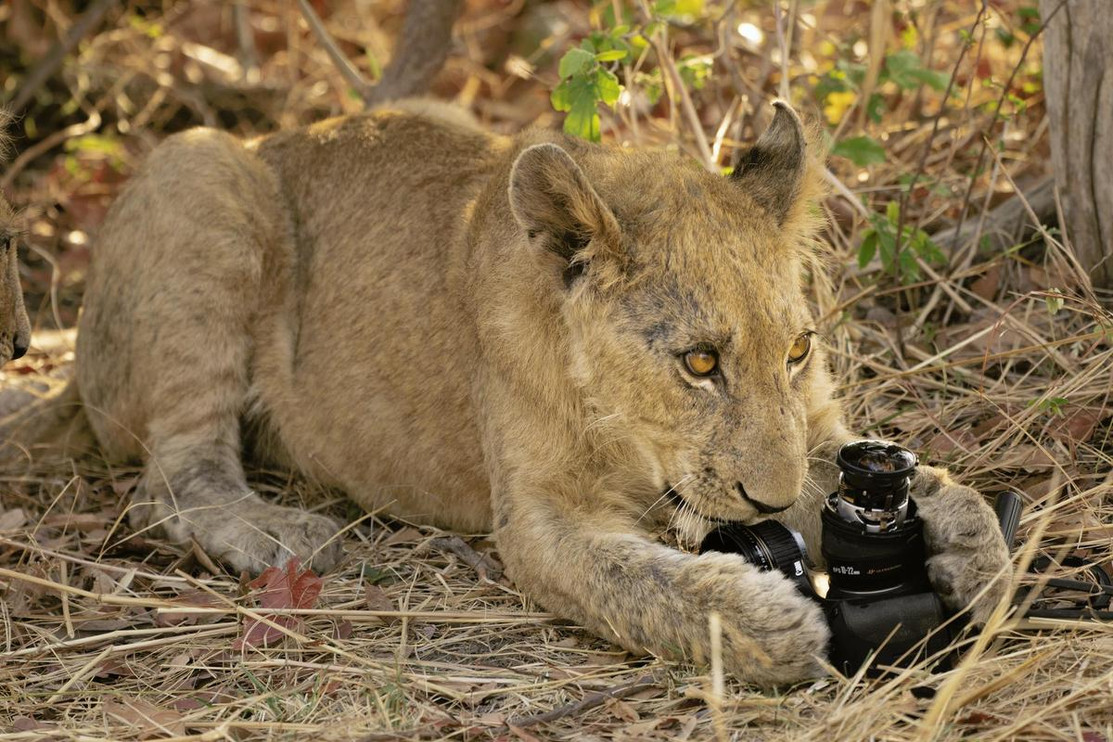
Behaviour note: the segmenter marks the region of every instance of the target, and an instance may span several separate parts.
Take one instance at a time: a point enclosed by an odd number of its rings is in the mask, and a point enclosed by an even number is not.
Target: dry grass
[[[323,508],[354,525],[344,536],[347,558],[326,577],[317,608],[301,612],[277,645],[236,651],[234,642],[259,614],[244,579],[222,573],[203,554],[129,531],[123,517],[136,472],[85,460],[22,465],[0,472],[0,739],[518,739],[1113,740],[1113,625],[1025,623],[1002,611],[981,634],[964,638],[965,655],[953,670],[933,673],[921,665],[886,679],[837,677],[767,693],[716,678],[710,670],[633,657],[533,607],[497,572],[493,545],[478,534],[463,548],[444,534],[356,513],[337,496],[272,472],[256,472],[255,486],[284,503]],[[837,184],[813,295],[850,417],[863,433],[894,437],[992,495],[1008,487],[1026,496],[1017,562],[1072,552],[1108,564],[1113,540],[1113,318],[1072,260],[1059,232],[1045,232],[1007,251],[979,251],[977,234],[948,250],[948,264],[901,290],[874,265],[854,267],[867,211],[881,213],[911,172],[920,184],[905,199],[908,219],[932,232],[951,225],[968,202],[967,222],[1047,172],[1042,102],[1037,90],[1004,120],[993,113],[1001,86],[983,85],[971,71],[986,68],[995,80],[1033,78],[1017,47],[997,49],[966,3],[894,3],[921,9],[922,57],[955,78],[959,94],[940,118],[938,94],[888,95],[885,117],[864,131],[884,140],[889,160],[866,169],[833,160]],[[200,2],[155,18],[164,34],[152,42],[149,26],[114,15],[43,88],[75,106],[37,102],[28,113],[41,129],[34,156],[19,155],[8,175],[29,224],[29,295],[38,302],[37,352],[8,369],[4,386],[55,384],[70,359],[64,344],[46,344],[51,324],[71,325],[88,253],[82,235],[94,229],[105,204],[142,155],[169,131],[206,120],[246,134],[355,108],[333,69],[306,34],[259,33],[261,64],[255,75],[233,80],[225,16]],[[552,59],[536,58],[538,80],[490,72],[516,7],[473,1],[439,94],[456,97],[502,131],[552,121],[544,93],[554,80]],[[774,59],[773,42],[761,54],[731,47],[712,81],[692,98],[716,152],[751,136],[759,93],[777,91],[784,66]],[[830,0],[797,25],[788,77],[806,114],[823,115],[807,95],[828,59],[812,71],[800,49],[820,57],[823,41],[872,37],[848,1]],[[652,109],[633,107],[603,118],[606,135],[646,146],[668,142],[699,156],[686,114],[667,102]],[[360,16],[343,3],[331,20],[333,33],[381,55],[398,8],[386,2]],[[722,52],[715,30],[698,26],[671,31],[678,52]],[[768,8],[736,12],[720,28],[751,20],[774,38]],[[558,1],[574,35],[588,26],[584,9]],[[287,23],[289,9],[259,1],[253,12]],[[959,28],[973,28],[976,43],[959,64]],[[107,153],[81,137],[97,131],[119,145]],[[976,167],[984,135],[1004,145]],[[839,139],[855,132],[853,107],[834,131]],[[1018,6],[1005,3],[995,22],[1006,27]],[[865,206],[849,206],[838,191],[862,196]]]

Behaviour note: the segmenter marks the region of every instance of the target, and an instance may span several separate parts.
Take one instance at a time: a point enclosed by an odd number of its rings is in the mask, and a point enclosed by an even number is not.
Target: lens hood
[[[836,462],[847,485],[855,489],[874,491],[892,490],[904,486],[912,475],[919,461],[914,453],[894,443],[880,440],[863,440],[843,445],[838,452]]]

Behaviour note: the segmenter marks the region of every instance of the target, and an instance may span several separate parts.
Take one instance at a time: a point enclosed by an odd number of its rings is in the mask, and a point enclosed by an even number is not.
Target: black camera
[[[961,626],[951,617],[931,587],[926,573],[923,528],[908,490],[918,462],[914,453],[887,441],[865,440],[843,445],[838,453],[839,488],[827,496],[822,511],[821,549],[828,573],[812,571],[802,536],[777,521],[764,521],[750,526],[734,523],[720,525],[705,538],[699,551],[736,553],[765,570],[777,569],[796,582],[802,592],[822,604],[833,636],[828,659],[842,672],[853,673],[873,654],[875,665],[904,666],[946,649]],[[1019,517],[1019,498],[1009,493],[1013,499],[997,504],[1002,523]]]

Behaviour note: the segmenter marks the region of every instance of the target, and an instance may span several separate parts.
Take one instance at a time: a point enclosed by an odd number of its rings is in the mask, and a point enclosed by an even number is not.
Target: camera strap
[[[1062,562],[1061,566],[1083,569],[1092,580],[1053,578],[1042,580],[1040,586],[1018,591],[1015,603],[1030,605],[1022,617],[1027,618],[1038,618],[1107,621],[1113,621],[1113,611],[1110,606],[1113,601],[1113,577],[1105,567],[1076,556],[1068,556]],[[1033,561],[1028,573],[1043,575],[1054,563],[1047,557],[1040,557]]]

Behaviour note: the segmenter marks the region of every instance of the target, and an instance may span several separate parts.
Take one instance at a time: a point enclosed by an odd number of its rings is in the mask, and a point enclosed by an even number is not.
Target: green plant
[[[924,231],[906,223],[901,227],[901,250],[897,256],[897,237],[900,220],[900,209],[897,201],[891,201],[887,205],[885,214],[870,214],[870,226],[865,230],[858,254],[859,267],[864,268],[878,255],[884,272],[902,283],[918,281],[920,277],[920,267],[917,258],[935,266],[946,263],[945,255]]]
[[[598,19],[605,28],[592,33],[582,40],[579,46],[568,50],[560,60],[558,70],[560,82],[551,93],[550,100],[555,110],[567,113],[562,127],[566,133],[596,142],[600,137],[599,104],[614,107],[623,89],[615,73],[617,65],[631,60],[650,45],[648,38],[657,32],[663,23],[691,24],[706,16],[705,0],[656,0],[649,7],[650,17],[644,25],[639,26],[626,22],[628,14],[622,4],[608,2],[597,5]],[[713,58],[708,54],[688,54],[675,61],[676,69],[685,87],[700,90],[711,76]],[[637,75],[637,83],[651,103],[657,103],[664,89],[661,71],[657,68]]]
[[[607,66],[617,64],[631,56],[633,48],[625,36],[630,31],[629,26],[619,25],[607,32],[596,32],[581,41],[580,46],[568,50],[560,60],[558,71],[561,81],[551,94],[550,99],[555,110],[567,112],[563,126],[566,133],[593,141],[600,140],[600,122],[598,107],[600,103],[613,107],[621,93],[622,87],[613,71]]]

